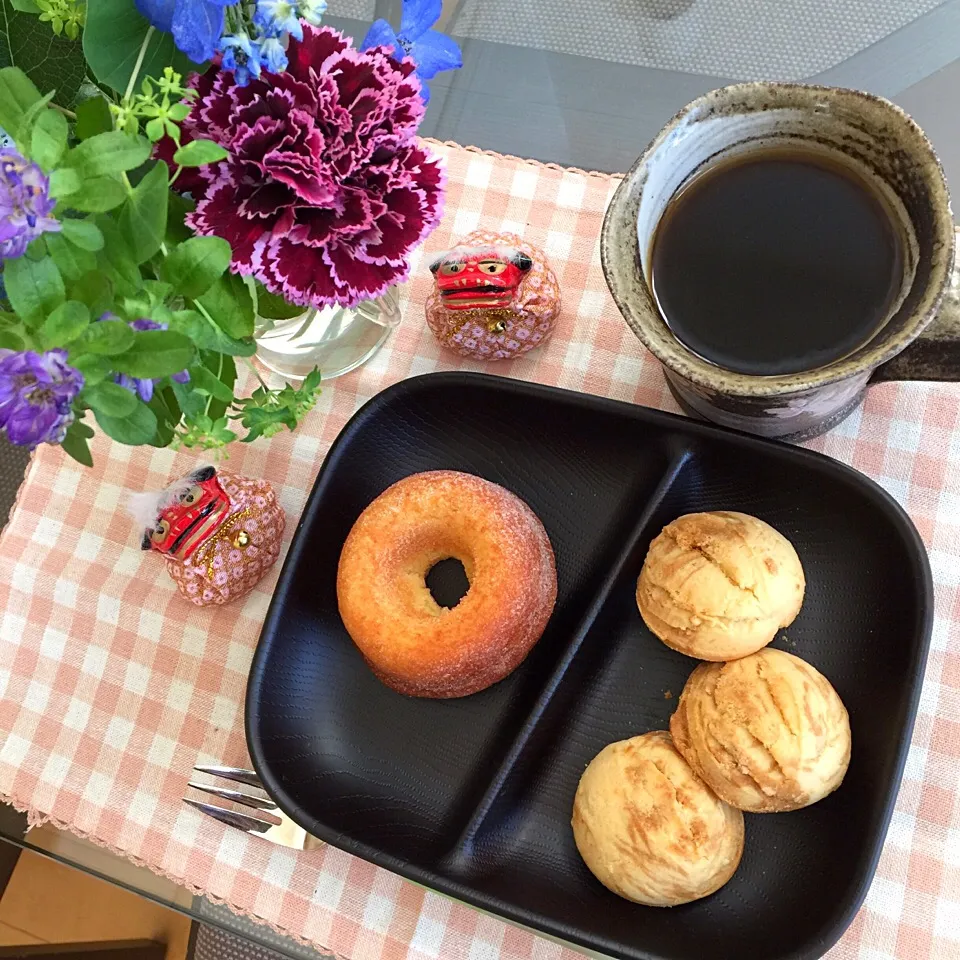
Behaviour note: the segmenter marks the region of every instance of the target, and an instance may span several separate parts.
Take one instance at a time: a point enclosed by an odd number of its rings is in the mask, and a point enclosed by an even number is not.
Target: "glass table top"
[[[938,149],[949,177],[960,191],[960,136],[955,119],[960,70],[960,0],[731,0],[541,0],[537,3],[518,3],[513,0],[446,0],[438,27],[457,38],[463,51],[464,68],[438,75],[431,83],[432,98],[421,131],[422,135],[534,159],[607,172],[625,172],[660,128],[686,102],[715,87],[743,80],[790,80],[858,88],[889,97],[913,114]],[[360,39],[373,18],[383,17],[399,25],[400,0],[329,0],[327,22]]]
[[[960,80],[960,0],[719,0],[544,0],[523,4],[513,0],[445,0],[438,27],[459,40],[465,66],[430,81],[432,96],[421,135],[514,155],[605,172],[625,172],[663,124],[685,103],[710,89],[743,79],[793,80],[861,88],[891,98],[911,113],[933,141],[955,190],[960,191],[960,126],[955,121]],[[292,958],[321,957],[258,926],[81,841],[51,841],[50,832],[27,831],[25,817],[0,806],[0,837],[131,889],[205,923],[220,926]],[[330,0],[326,22],[361,40],[373,19],[383,17],[398,26],[401,0]],[[23,455],[3,443],[0,447],[0,516],[6,517],[13,501]]]

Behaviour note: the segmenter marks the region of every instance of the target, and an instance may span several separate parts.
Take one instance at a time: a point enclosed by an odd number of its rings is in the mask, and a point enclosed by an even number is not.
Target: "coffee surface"
[[[902,284],[903,242],[886,200],[852,168],[811,151],[772,148],[718,163],[693,179],[672,198],[658,226],[652,245],[652,285],[661,313],[675,335],[692,351],[723,368],[755,375],[775,375],[815,369],[848,354],[867,341],[883,324]]]

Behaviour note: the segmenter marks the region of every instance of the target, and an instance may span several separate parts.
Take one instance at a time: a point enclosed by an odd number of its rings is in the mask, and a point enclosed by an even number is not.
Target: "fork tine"
[[[264,834],[272,827],[279,825],[279,819],[276,824],[245,814],[232,811],[213,805],[193,800],[189,798],[183,798],[183,802],[200,811],[229,826],[235,827],[249,833]]]
[[[190,780],[188,786],[211,795],[257,809],[269,811],[278,810],[277,806],[272,800],[248,795],[239,791],[212,785],[204,785]]]
[[[205,765],[198,765],[193,769],[199,772],[219,777],[251,786],[262,788],[262,784],[254,771],[236,767]]]

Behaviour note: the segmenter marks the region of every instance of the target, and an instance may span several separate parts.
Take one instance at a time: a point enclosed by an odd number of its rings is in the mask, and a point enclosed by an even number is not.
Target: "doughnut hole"
[[[449,557],[440,560],[429,569],[425,578],[426,585],[435,602],[441,607],[448,609],[456,607],[469,591],[470,584],[464,564],[457,557]]]

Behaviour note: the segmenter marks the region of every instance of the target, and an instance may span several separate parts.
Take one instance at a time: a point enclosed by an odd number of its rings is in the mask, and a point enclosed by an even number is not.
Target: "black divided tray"
[[[389,388],[368,402],[341,432],[320,472],[281,574],[253,662],[247,697],[247,737],[253,762],[269,793],[305,829],[331,844],[471,904],[614,957],[674,960],[817,958],[843,933],[866,893],[879,856],[910,741],[932,623],[932,584],[923,544],[902,509],[871,480],[823,456],[625,403],[484,375],[453,373],[418,377]],[[644,627],[634,600],[635,585],[649,542],[667,522],[684,513],[720,509],[746,511],[771,523],[795,544],[807,576],[806,600],[798,618],[773,644],[809,660],[831,680],[849,709],[853,735],[852,765],[839,791],[799,813],[746,816],[746,847],[738,873],[718,894],[672,910],[637,906],[605,890],[584,867],[575,848],[569,819],[578,780],[589,760],[609,742],[666,726],[694,661],[667,648]],[[338,617],[335,584],[340,549],[359,512],[389,485],[411,473],[441,468],[470,472],[504,485],[529,503],[547,528],[557,559],[559,597],[547,630],[524,664],[504,681],[474,696],[446,701],[406,698],[384,687],[366,667]]]

